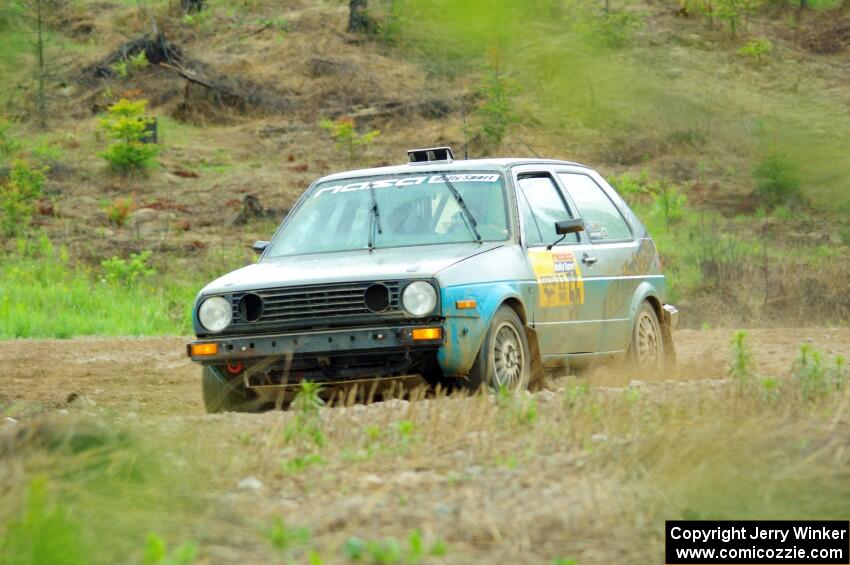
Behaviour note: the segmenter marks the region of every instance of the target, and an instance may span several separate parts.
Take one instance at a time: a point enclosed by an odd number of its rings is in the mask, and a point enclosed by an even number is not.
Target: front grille
[[[364,297],[367,288],[375,283],[375,281],[364,282],[315,285],[269,289],[237,293],[230,296],[233,309],[233,321],[225,333],[235,333],[271,331],[293,328],[319,328],[351,323],[404,318],[405,314],[400,304],[400,281],[379,281],[389,289],[389,305],[383,312],[377,313],[370,310],[366,305]],[[240,300],[247,294],[255,294],[262,299],[263,306],[262,313],[256,321],[249,322],[242,317],[239,306]]]

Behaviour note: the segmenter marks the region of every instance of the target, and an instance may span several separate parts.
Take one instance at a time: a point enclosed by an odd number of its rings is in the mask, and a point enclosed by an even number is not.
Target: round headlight
[[[216,333],[223,331],[231,323],[232,317],[232,307],[230,302],[226,299],[217,295],[206,300],[201,305],[199,311],[199,319],[204,328],[211,332]]]
[[[421,317],[433,312],[437,303],[437,295],[433,286],[423,281],[416,281],[409,284],[405,289],[402,296],[402,301],[404,309],[412,316]]]

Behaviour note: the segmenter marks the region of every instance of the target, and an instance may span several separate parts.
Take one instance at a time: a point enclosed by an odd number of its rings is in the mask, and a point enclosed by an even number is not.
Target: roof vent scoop
[[[411,163],[447,162],[452,162],[454,159],[453,153],[450,147],[438,147],[436,148],[415,149],[407,151],[410,164]]]

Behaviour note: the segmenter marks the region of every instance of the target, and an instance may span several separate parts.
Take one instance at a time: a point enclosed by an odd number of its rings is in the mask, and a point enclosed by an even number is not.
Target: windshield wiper
[[[463,198],[459,192],[449,180],[445,173],[441,175],[446,184],[462,211],[465,223],[474,236],[476,241],[481,242],[482,240],[481,236],[477,228],[477,222],[468,208]]]
[[[380,223],[380,214],[376,198],[374,185],[370,181],[369,186],[371,201],[369,234],[368,247],[371,252],[375,247],[375,232],[377,228],[377,234],[382,234],[382,231]]]

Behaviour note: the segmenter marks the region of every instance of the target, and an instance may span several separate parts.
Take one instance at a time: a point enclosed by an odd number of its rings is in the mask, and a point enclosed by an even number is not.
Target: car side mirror
[[[576,233],[584,231],[584,222],[579,218],[561,221],[555,223],[555,227],[557,235],[566,235],[572,233]]]
[[[253,243],[252,248],[256,254],[260,255],[266,250],[270,243],[269,241],[258,240]]]
[[[579,218],[575,218],[573,219],[555,222],[555,230],[557,234],[561,236],[558,240],[547,246],[547,250],[551,250],[556,245],[565,239],[568,234],[581,232],[584,231],[584,222]]]

